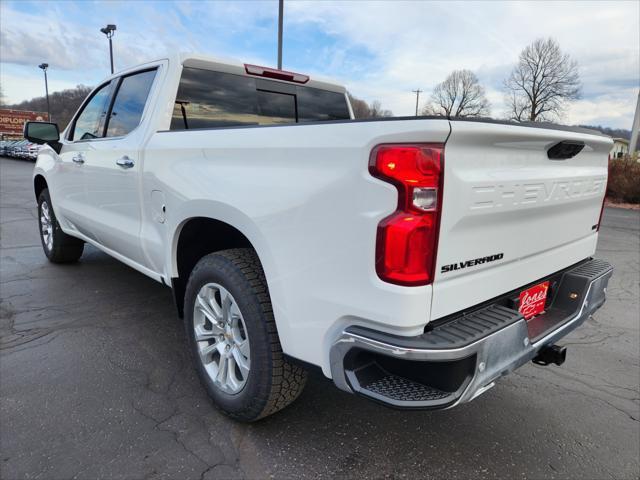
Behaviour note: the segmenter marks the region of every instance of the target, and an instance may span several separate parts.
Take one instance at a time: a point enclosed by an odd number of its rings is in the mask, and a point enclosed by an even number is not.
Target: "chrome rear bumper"
[[[557,275],[557,290],[545,313],[527,322],[518,311],[497,303],[457,316],[420,336],[410,338],[391,335],[360,327],[348,327],[332,345],[330,356],[333,381],[339,388],[397,408],[448,408],[470,401],[490,388],[498,378],[509,373],[535,357],[541,348],[553,344],[579,326],[604,303],[607,285],[614,268],[606,261],[590,259]]]

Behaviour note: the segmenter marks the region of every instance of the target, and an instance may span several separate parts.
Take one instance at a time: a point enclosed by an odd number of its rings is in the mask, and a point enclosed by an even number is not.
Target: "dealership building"
[[[19,139],[23,138],[23,127],[26,121],[46,121],[48,117],[46,112],[40,112],[6,109],[0,109],[0,140],[6,140]]]

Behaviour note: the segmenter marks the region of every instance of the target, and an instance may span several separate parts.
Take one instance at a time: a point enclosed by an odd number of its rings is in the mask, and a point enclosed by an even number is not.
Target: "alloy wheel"
[[[196,297],[193,319],[194,336],[200,360],[213,383],[224,392],[228,394],[238,394],[246,384],[250,368],[250,347],[248,334],[242,314],[235,300],[229,291],[217,283],[208,283],[201,288]]]
[[[40,218],[41,234],[45,245],[48,251],[51,251],[53,247],[53,224],[51,216],[51,212],[47,201],[42,201],[40,209]]]

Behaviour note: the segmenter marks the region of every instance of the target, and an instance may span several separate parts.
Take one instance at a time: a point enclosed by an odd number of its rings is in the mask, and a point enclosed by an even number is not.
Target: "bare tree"
[[[355,97],[349,93],[348,95],[349,99],[355,118],[365,118],[369,117],[369,113],[370,109],[366,101],[362,100]]]
[[[581,88],[577,63],[569,55],[562,52],[558,43],[551,38],[536,40],[521,52],[518,63],[505,82],[505,94],[508,107],[508,117],[513,120],[522,121],[545,121],[561,118],[566,102],[580,98]]]
[[[50,93],[50,110],[52,116],[58,124],[61,130],[65,128],[73,115],[93,88],[83,85],[79,85],[74,88]],[[13,109],[46,112],[47,108],[46,97],[42,96],[20,102],[22,103],[7,106]]]
[[[371,103],[370,108],[370,117],[374,118],[383,117],[389,117],[393,116],[392,111],[382,108],[380,101],[376,100]]]
[[[471,70],[455,70],[441,83],[435,87],[427,104],[422,113],[428,115],[440,115],[448,117],[468,117],[489,116],[490,112],[490,106],[485,94],[485,90],[479,83],[477,76]]]
[[[380,102],[376,100],[369,104],[364,100],[356,98],[352,94],[348,93],[348,96],[356,119],[361,118],[366,118],[389,117],[394,115],[390,110],[383,109]]]

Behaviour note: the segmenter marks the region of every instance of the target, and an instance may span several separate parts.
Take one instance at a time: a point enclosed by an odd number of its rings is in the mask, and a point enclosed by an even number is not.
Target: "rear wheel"
[[[63,232],[58,222],[52,207],[51,199],[47,188],[43,189],[38,198],[38,215],[41,241],[45,255],[52,263],[68,263],[77,261],[82,255],[84,247],[84,242]]]
[[[185,326],[191,352],[201,382],[216,405],[226,414],[240,421],[254,421],[276,412],[289,404],[299,396],[306,382],[306,371],[284,359],[277,332],[265,277],[257,256],[252,249],[234,249],[211,254],[202,258],[191,273],[185,295]]]

